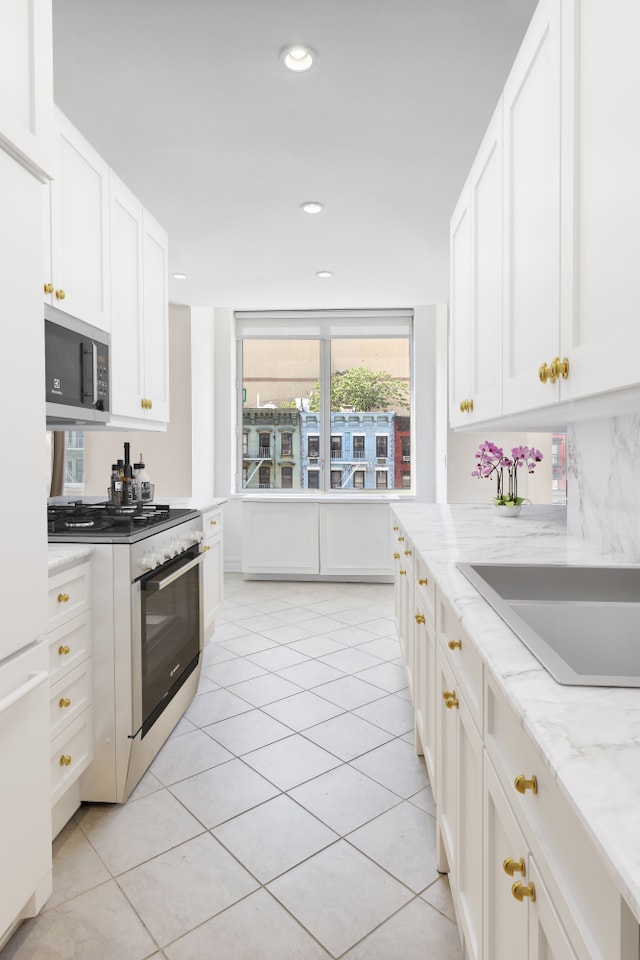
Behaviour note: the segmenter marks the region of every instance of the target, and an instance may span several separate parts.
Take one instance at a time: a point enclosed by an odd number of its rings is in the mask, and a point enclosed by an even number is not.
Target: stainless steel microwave
[[[47,426],[53,429],[74,425],[96,426],[107,422],[109,418],[110,379],[108,335],[80,321],[61,315],[64,319],[61,323],[52,309],[45,316],[45,360],[46,414]]]

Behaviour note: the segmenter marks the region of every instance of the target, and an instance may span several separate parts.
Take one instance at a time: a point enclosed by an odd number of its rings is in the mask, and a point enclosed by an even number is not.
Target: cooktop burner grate
[[[99,534],[124,536],[142,531],[170,521],[177,521],[193,511],[182,509],[172,509],[167,504],[144,504],[128,506],[113,505],[108,502],[92,503],[77,501],[63,504],[50,504],[47,509],[48,527],[48,534],[66,534],[72,539]]]

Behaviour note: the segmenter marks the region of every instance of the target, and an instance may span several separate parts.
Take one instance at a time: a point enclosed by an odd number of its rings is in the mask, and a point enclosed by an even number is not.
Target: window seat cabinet
[[[532,960],[637,960],[640,955],[640,927],[571,798],[558,783],[538,743],[530,736],[504,690],[494,659],[489,666],[467,620],[474,624],[479,620],[466,616],[469,594],[458,608],[431,572],[442,562],[436,549],[421,553],[412,540],[411,523],[402,522],[401,516],[391,515],[396,569],[396,623],[415,710],[416,749],[425,759],[436,803],[438,869],[448,873],[464,954],[469,960],[507,960],[515,955]],[[475,601],[480,622],[496,633],[501,622],[479,597]],[[423,520],[418,540],[425,543]],[[411,567],[404,560],[410,550]]]

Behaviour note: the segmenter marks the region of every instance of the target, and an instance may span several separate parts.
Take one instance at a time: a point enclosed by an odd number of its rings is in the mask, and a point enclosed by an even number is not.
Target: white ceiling
[[[187,281],[169,280],[172,302],[249,309],[411,306],[448,300],[448,220],[535,6],[535,0],[53,0],[55,101],[169,233],[169,271],[187,273]],[[305,75],[288,72],[278,58],[282,48],[294,42],[308,44],[318,52],[318,66]],[[326,204],[319,216],[303,215],[298,205],[313,198]],[[317,279],[315,272],[333,270],[331,279]]]

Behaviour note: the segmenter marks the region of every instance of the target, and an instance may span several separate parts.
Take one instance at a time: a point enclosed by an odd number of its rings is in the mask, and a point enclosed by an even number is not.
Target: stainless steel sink
[[[460,570],[559,684],[640,687],[640,567],[592,567],[560,565],[458,563]]]

